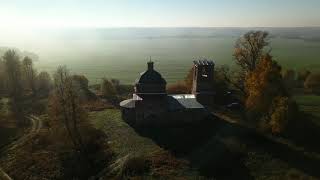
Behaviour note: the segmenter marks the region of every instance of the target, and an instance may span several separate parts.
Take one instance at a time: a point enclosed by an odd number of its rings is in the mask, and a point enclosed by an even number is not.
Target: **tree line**
[[[14,99],[18,99],[22,97],[27,94],[33,95],[34,97],[37,93],[44,94],[48,94],[52,85],[52,81],[50,76],[48,72],[42,71],[38,73],[34,66],[34,62],[31,58],[27,56],[23,57],[20,57],[15,50],[7,50],[4,54],[0,59],[0,91],[2,95],[6,95]]]

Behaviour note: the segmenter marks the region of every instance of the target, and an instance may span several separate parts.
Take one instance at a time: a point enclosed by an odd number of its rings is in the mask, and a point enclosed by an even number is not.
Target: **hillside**
[[[110,139],[109,143],[116,154],[116,159],[121,159],[133,153],[143,157],[147,162],[151,162],[157,156],[164,161],[162,152],[170,153],[171,160],[178,163],[169,163],[175,166],[166,166],[159,169],[155,165],[147,163],[149,167],[143,173],[133,174],[137,176],[156,177],[160,174],[165,174],[169,177],[183,177],[188,179],[203,178],[232,179],[238,177],[245,177],[245,179],[313,179],[320,176],[320,168],[315,165],[320,163],[320,152],[310,152],[302,147],[299,147],[288,139],[263,136],[253,130],[240,125],[236,123],[231,123],[216,117],[205,124],[199,124],[191,127],[143,130],[143,132],[134,129],[122,121],[120,111],[116,109],[108,109],[100,112],[90,112],[90,118],[97,128],[102,130],[107,134]]]

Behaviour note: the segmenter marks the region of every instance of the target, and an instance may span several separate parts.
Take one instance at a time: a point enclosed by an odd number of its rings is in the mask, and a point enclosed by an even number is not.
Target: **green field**
[[[90,118],[94,123],[96,128],[101,129],[105,132],[110,139],[109,143],[113,149],[117,154],[120,157],[127,155],[129,153],[134,152],[143,154],[152,152],[160,149],[160,147],[156,145],[152,140],[140,136],[126,123],[121,119],[121,114],[119,110],[115,109],[111,109],[106,111],[98,112],[94,112],[90,114]]]
[[[297,102],[299,106],[300,110],[308,114],[312,115],[313,119],[314,122],[320,125],[320,96],[312,95],[299,95],[301,96],[296,96],[294,97]]]
[[[203,57],[214,60],[217,66],[226,65],[235,65],[232,56],[236,40],[242,35],[253,29],[245,28],[135,28],[85,29],[78,28],[66,30],[34,31],[33,36],[28,36],[25,41],[17,40],[15,34],[0,34],[0,55],[2,52],[1,47],[14,47],[20,49],[22,54],[32,56],[36,61],[36,65],[39,69],[54,72],[58,65],[66,65],[71,69],[73,73],[83,74],[87,76],[92,84],[97,83],[104,77],[120,79],[124,84],[132,84],[139,74],[146,69],[146,64],[150,56],[155,63],[155,68],[162,73],[169,83],[175,82],[184,78],[189,69],[191,68],[193,60]],[[271,33],[270,44],[274,58],[285,68],[292,68],[297,70],[306,68],[312,71],[320,71],[319,56],[320,42],[319,40],[320,28],[313,29],[313,28],[252,28],[256,30],[265,30]],[[24,35],[19,34],[19,37]]]
[[[105,40],[99,40],[99,46],[78,50],[77,44],[68,46],[57,54],[57,52],[44,52],[40,54],[41,59],[35,64],[42,70],[53,72],[58,65],[66,65],[75,73],[85,74],[89,79],[91,84],[98,83],[103,77],[120,79],[121,83],[132,84],[142,71],[146,70],[146,63],[151,55],[154,62],[155,60],[155,67],[166,79],[170,83],[184,79],[188,71],[193,65],[193,60],[201,57],[205,57],[214,60],[217,66],[227,65],[234,66],[235,64],[232,56],[234,44],[237,38],[233,37],[215,37],[213,38],[168,38],[146,39]],[[271,39],[272,54],[277,61],[285,68],[292,68],[296,70],[307,69],[314,71],[319,71],[320,67],[318,55],[318,51],[320,48],[320,42],[306,42],[302,40],[288,39]]]

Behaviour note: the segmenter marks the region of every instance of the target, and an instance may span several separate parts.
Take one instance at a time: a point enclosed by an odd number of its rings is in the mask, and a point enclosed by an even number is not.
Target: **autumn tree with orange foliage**
[[[260,61],[257,65],[255,69],[246,76],[245,83],[245,88],[247,95],[246,99],[245,104],[247,111],[248,119],[256,125],[261,127],[265,130],[269,130],[273,133],[279,133],[283,132],[288,124],[288,123],[293,117],[288,115],[289,112],[292,113],[296,107],[286,91],[283,81],[281,73],[281,67],[272,58],[268,53]]]
[[[189,91],[190,94],[192,89],[193,84],[193,80],[194,68],[192,67],[188,72],[187,76],[185,78],[184,82],[186,87]]]
[[[186,94],[190,92],[190,90],[184,82],[177,82],[179,83],[171,84],[167,87],[167,93],[172,94]]]
[[[281,73],[281,67],[276,63],[278,62],[273,61],[271,55],[266,55],[260,62],[257,66],[256,69],[251,72],[246,76],[245,87],[247,94],[247,96],[245,104],[247,109],[252,111],[263,112],[267,108],[268,108],[272,101],[272,98],[278,96],[282,96],[286,94],[285,89],[283,85]]]
[[[237,64],[238,66],[239,64],[240,69],[237,73],[237,75],[233,77],[231,82],[234,86],[237,89],[244,94],[246,93],[244,85],[245,78],[247,74],[255,70],[261,59],[265,54],[264,50],[269,44],[268,38],[269,34],[268,32],[262,31],[249,31],[238,39],[236,42],[234,50],[233,56]]]

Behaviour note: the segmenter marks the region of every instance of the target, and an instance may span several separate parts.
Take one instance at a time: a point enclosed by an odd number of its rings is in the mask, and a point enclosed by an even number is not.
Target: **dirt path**
[[[22,146],[26,143],[39,132],[42,127],[42,121],[37,117],[32,115],[28,117],[30,120],[32,124],[30,131],[26,133],[26,134],[9,145],[10,146],[6,148],[5,152],[11,151],[18,148]]]
[[[18,139],[14,141],[10,144],[4,147],[1,153],[3,154],[7,154],[10,152],[23,146],[27,143],[37,134],[38,134],[41,129],[43,125],[43,124],[40,118],[36,116],[32,115],[28,116],[28,118],[29,119],[30,119],[32,125],[29,131],[22,136]],[[4,172],[0,166],[0,178],[6,180],[12,180],[9,175]]]

